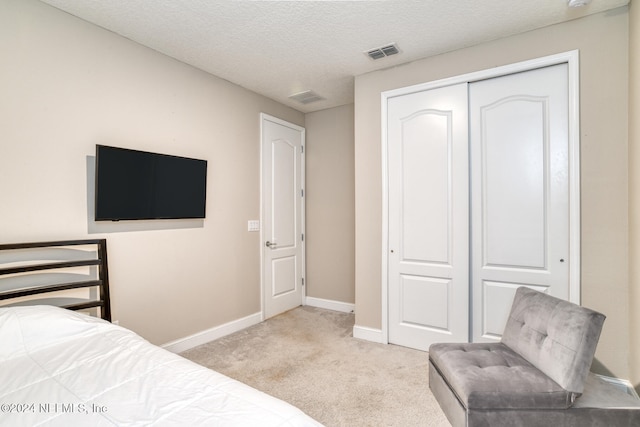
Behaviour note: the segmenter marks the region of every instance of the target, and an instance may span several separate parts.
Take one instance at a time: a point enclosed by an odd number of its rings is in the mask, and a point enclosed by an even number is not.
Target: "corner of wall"
[[[629,153],[628,157],[629,181],[629,283],[630,363],[631,381],[636,390],[640,392],[640,309],[640,248],[640,171],[637,167],[640,163],[640,84],[638,80],[640,76],[640,25],[640,4],[632,0],[629,11]]]

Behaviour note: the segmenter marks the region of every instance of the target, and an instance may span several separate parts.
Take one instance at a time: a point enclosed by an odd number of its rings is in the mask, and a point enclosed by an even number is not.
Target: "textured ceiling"
[[[594,0],[586,7],[568,9],[566,0],[448,0],[328,1],[137,0],[40,0],[46,3],[100,26],[162,53],[304,112],[328,108],[353,102],[353,88],[354,76],[472,45],[626,5],[630,0]],[[362,52],[394,42],[398,44],[400,54],[374,61]],[[326,100],[304,105],[289,99],[289,95],[311,89]]]

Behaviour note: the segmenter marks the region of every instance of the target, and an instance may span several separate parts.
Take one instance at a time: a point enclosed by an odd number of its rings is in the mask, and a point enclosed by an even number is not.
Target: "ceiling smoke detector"
[[[380,59],[389,56],[397,54],[400,52],[396,44],[392,43],[384,46],[368,50],[364,53],[374,60]]]
[[[311,90],[306,91],[300,92],[289,96],[289,98],[303,104],[308,104],[314,102],[320,101],[326,99]]]
[[[569,7],[581,7],[585,6],[589,4],[591,0],[567,0],[567,3]]]

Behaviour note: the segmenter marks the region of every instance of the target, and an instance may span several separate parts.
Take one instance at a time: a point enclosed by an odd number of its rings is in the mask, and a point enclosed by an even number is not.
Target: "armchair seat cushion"
[[[460,402],[468,409],[489,409],[494,410],[505,409],[509,410],[518,409],[566,409],[572,406],[576,395],[564,389],[542,372],[503,343],[464,343],[458,344],[445,343],[432,345],[429,350],[429,358],[434,367],[446,381]]]

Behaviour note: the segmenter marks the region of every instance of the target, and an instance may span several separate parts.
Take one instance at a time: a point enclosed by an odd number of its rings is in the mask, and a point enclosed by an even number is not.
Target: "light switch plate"
[[[248,231],[251,232],[260,231],[260,221],[258,220],[249,220],[248,223]]]

